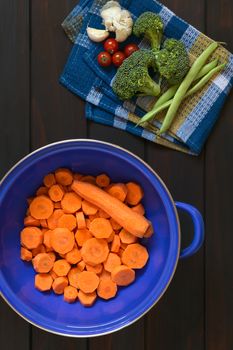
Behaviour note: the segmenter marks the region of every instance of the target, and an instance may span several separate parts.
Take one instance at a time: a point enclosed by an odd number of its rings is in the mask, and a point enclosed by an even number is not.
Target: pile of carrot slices
[[[24,227],[21,233],[21,257],[23,261],[31,262],[36,273],[35,278],[35,287],[42,292],[53,290],[57,294],[63,294],[65,302],[72,303],[78,300],[85,306],[92,306],[97,297],[107,300],[116,297],[118,286],[127,286],[135,280],[135,270],[143,268],[147,263],[149,256],[147,250],[138,240],[143,237],[150,237],[153,233],[152,225],[144,216],[145,212],[141,201],[143,197],[143,190],[139,185],[133,182],[125,183],[112,183],[109,177],[105,174],[101,174],[96,177],[90,175],[86,176],[72,172],[68,169],[60,168],[44,177],[43,184],[36,192],[35,196],[28,199],[28,207],[24,221]]]

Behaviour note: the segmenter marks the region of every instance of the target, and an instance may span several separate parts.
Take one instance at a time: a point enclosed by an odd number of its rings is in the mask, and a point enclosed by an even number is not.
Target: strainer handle
[[[203,243],[204,239],[204,224],[202,216],[200,212],[193,206],[189,204],[181,202],[175,202],[177,209],[181,210],[185,212],[191,217],[193,224],[194,228],[194,232],[193,239],[190,245],[187,247],[181,250],[180,254],[180,258],[184,258],[192,256],[195,253],[199,250]]]

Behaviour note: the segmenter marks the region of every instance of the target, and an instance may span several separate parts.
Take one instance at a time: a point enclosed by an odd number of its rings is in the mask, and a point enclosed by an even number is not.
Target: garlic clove
[[[116,41],[120,42],[124,42],[128,37],[130,35],[127,29],[123,27],[120,29],[116,30],[115,35],[116,33],[116,38],[115,36]]]
[[[90,40],[91,40],[95,42],[102,42],[104,40],[109,36],[109,32],[105,30],[93,28],[91,27],[87,27],[87,34]]]

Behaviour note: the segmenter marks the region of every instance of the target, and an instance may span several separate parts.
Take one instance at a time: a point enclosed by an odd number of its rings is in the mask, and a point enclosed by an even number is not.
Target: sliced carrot
[[[132,283],[135,279],[135,271],[130,268],[129,267],[124,265],[122,265],[115,267],[115,268],[111,273],[112,282],[113,280],[117,285],[122,286],[126,286]]]
[[[53,270],[59,277],[66,276],[70,270],[71,269],[71,265],[64,259],[60,259],[56,261],[55,261],[53,266]]]
[[[99,187],[103,187],[103,188],[108,186],[110,183],[110,178],[105,174],[101,174],[97,176],[96,179],[96,183]]]
[[[54,203],[54,208],[57,209],[61,209],[61,202],[59,201]]]
[[[36,226],[36,227],[40,226],[40,220],[38,220],[29,215],[25,217],[24,220],[24,226]]]
[[[97,293],[100,298],[107,300],[112,298],[116,296],[117,290],[117,284],[111,280],[109,279],[110,280],[104,279],[106,280],[101,279],[97,289]]]
[[[137,241],[137,237],[133,235],[124,229],[122,229],[119,234],[120,239],[122,243],[128,244],[135,243]]]
[[[123,227],[121,225],[117,223],[114,219],[110,218],[110,222],[112,226],[113,230],[117,231],[121,229]]]
[[[23,247],[21,247],[21,254],[20,256],[23,261],[31,261],[32,259],[32,252],[27,249]]]
[[[112,231],[111,235],[106,239],[108,243],[112,242],[114,238],[115,234],[115,233],[116,232]]]
[[[55,278],[52,284],[52,288],[55,294],[59,294],[59,295],[64,293],[64,289],[68,286],[68,281],[67,277],[62,276],[60,277]]]
[[[104,218],[97,218],[93,220],[90,225],[90,232],[97,238],[109,238],[111,235],[113,231],[113,229],[110,223],[110,221]]]
[[[98,217],[107,219],[111,218],[109,217],[111,216],[104,211],[100,209],[98,211]]]
[[[113,197],[98,187],[88,183],[78,181],[74,181],[72,185],[72,189],[79,195],[86,200],[90,202],[106,212],[108,214],[117,222],[124,228],[132,234],[141,238],[143,237],[145,233],[149,226],[149,221],[143,216],[135,212],[130,208],[126,205],[117,199]]]
[[[82,272],[78,267],[74,267],[73,269],[72,267],[68,274],[68,278],[69,282],[70,285],[76,288],[78,288],[78,275]]]
[[[62,214],[64,215],[60,216],[57,223],[58,227],[63,228],[67,228],[71,231],[73,231],[75,229],[76,225],[76,219],[74,215],[72,214]]]
[[[42,253],[46,253],[46,249],[44,245],[42,244],[40,245],[36,248],[32,249],[32,255],[34,258],[37,254]]]
[[[90,228],[91,220],[90,219],[86,219],[86,226],[88,230]]]
[[[143,191],[141,187],[137,184],[133,182],[128,182],[126,185],[128,192],[127,191],[126,201],[128,204],[136,206],[134,205],[136,205],[140,202],[143,197]]]
[[[67,186],[71,184],[73,180],[73,176],[72,172],[68,169],[62,168],[55,170],[55,176],[57,183],[61,184],[62,185]]]
[[[88,176],[82,176],[81,181],[84,182],[90,183],[94,185],[96,184],[96,180],[94,176],[86,175]]]
[[[104,269],[109,272],[112,272],[116,266],[122,265],[121,264],[121,260],[119,256],[115,253],[112,253],[110,252],[105,262],[104,263]]]
[[[54,271],[52,269],[49,273],[53,279],[54,281],[54,279],[58,278],[58,277]]]
[[[93,221],[94,219],[99,217],[99,213],[97,211],[97,213],[93,215],[89,215],[89,217],[88,217],[90,221]]]
[[[86,270],[89,271],[96,272],[94,273],[99,274],[101,273],[103,269],[103,265],[101,264],[96,265],[94,266],[86,264]]]
[[[48,224],[46,219],[41,219],[40,222],[41,227],[44,228],[48,228]]]
[[[43,234],[41,230],[37,227],[30,226],[25,228],[21,231],[21,245],[26,248],[30,250],[31,249],[37,248],[43,241]]]
[[[82,259],[77,265],[77,266],[82,272],[84,270],[86,265],[84,261]]]
[[[51,232],[50,241],[52,247],[57,253],[61,254],[65,254],[72,250],[74,246],[75,241],[73,232],[72,232],[66,228],[56,228]]]
[[[81,304],[86,307],[89,307],[93,305],[97,297],[96,292],[88,293],[84,293],[84,292],[80,290],[78,293],[78,298]]]
[[[116,235],[115,233],[111,246],[111,252],[117,253],[119,252],[120,246],[121,244],[119,235]]]
[[[46,230],[46,232],[44,232],[43,242],[46,248],[51,249],[52,247],[50,242],[51,232],[53,231],[49,230]]]
[[[61,201],[63,197],[65,192],[61,185],[57,184],[54,185],[49,188],[48,194],[50,198],[53,202],[59,202]]]
[[[31,216],[35,218],[40,220],[43,219],[47,219],[52,215],[53,211],[54,208],[53,203],[49,198],[43,195],[40,196],[36,197],[35,197],[29,207],[30,209]]]
[[[151,222],[149,226],[149,227],[146,232],[144,236],[146,238],[150,238],[153,234],[154,232],[153,227]]]
[[[60,217],[64,214],[64,211],[61,209],[55,209],[53,213],[47,220],[48,228],[51,230],[53,230],[58,227],[58,221]]]
[[[97,207],[90,203],[84,200],[82,202],[82,209],[85,215],[95,215],[97,213],[98,209]]]
[[[30,210],[29,207],[26,211],[26,216],[30,216]]]
[[[90,238],[90,239],[86,241],[83,245],[81,252],[82,257],[85,263],[86,263],[93,266],[97,265],[105,261],[108,255],[109,251],[108,245],[106,241],[107,240],[102,239]]]
[[[75,180],[79,180],[80,181],[83,176],[82,174],[78,173],[74,173],[73,176],[74,181]]]
[[[104,269],[103,269],[101,274],[99,276],[100,280],[109,280],[110,279],[111,281],[111,273],[110,273]]]
[[[140,203],[136,205],[131,208],[131,209],[141,215],[144,215],[145,214],[145,210],[142,204]]]
[[[94,292],[97,288],[99,283],[99,278],[96,274],[96,273],[89,271],[83,271],[77,276],[78,288],[81,290],[85,293],[90,293]]]
[[[79,248],[73,248],[71,251],[66,254],[65,259],[71,264],[77,264],[81,259],[81,254],[79,250],[77,249]]]
[[[76,213],[76,217],[78,229],[85,229],[86,227],[86,222],[85,218],[84,213],[80,211],[81,212],[78,212]]]
[[[82,247],[85,242],[89,239],[93,237],[91,233],[90,233],[88,229],[84,229],[80,230],[78,229],[75,234],[75,238],[78,245],[78,246]]]
[[[38,188],[36,192],[36,196],[45,195],[49,194],[48,193],[48,188],[44,186],[42,186]]]
[[[138,243],[134,243],[136,244],[131,244],[125,249],[123,254],[122,255],[122,262],[129,267],[135,269],[139,269],[143,268],[146,264],[149,257],[147,250],[145,247]]]
[[[56,180],[54,174],[50,173],[51,174],[48,174],[44,177],[43,182],[46,187],[49,188],[54,185],[56,184]]]
[[[78,296],[78,294],[77,289],[72,286],[67,286],[66,288],[65,286],[64,293],[64,301],[69,302],[67,303],[71,303],[75,302]]]
[[[47,253],[53,261],[54,263],[56,259],[56,254],[55,253],[50,251],[51,252],[47,252]]]
[[[39,290],[40,291],[44,292],[45,291],[49,291],[51,288],[53,281],[52,276],[51,278],[50,274],[44,273],[40,273],[35,275],[35,288]]]
[[[108,190],[108,193],[112,196],[116,198],[122,202],[124,202],[126,198],[127,192],[127,188],[125,184],[121,183],[115,183],[117,184],[113,184]]]
[[[49,254],[45,253],[40,253],[36,255],[32,261],[33,262],[33,266],[36,272],[43,273],[48,273],[53,267],[54,263]]]
[[[81,198],[74,192],[66,192],[62,200],[61,201],[61,205],[63,210],[67,213],[71,213],[71,214],[76,212],[77,211],[81,208]]]

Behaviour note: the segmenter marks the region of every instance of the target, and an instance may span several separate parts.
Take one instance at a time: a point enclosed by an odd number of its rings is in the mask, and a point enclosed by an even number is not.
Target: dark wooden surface
[[[163,148],[115,129],[87,122],[84,117],[84,103],[58,84],[58,78],[71,47],[60,26],[63,19],[76,4],[76,0],[1,0],[0,5],[1,80],[0,89],[0,175],[4,174],[15,162],[32,150],[51,142],[70,138],[89,137],[117,143],[141,156],[156,170],[166,183],[175,199],[189,202],[199,208],[204,215],[206,227],[205,246],[192,258],[180,262],[171,286],[158,304],[145,317],[126,329],[108,336],[88,339],[71,339],[50,334],[31,326],[14,313],[4,302],[0,299],[0,348],[8,350],[18,349],[27,350],[103,350],[133,350],[233,350],[233,285],[232,272],[233,260],[232,207],[233,189],[232,185],[233,171],[232,161],[233,157],[233,105],[232,94],[228,99],[221,113],[221,117],[213,131],[201,156],[196,158]],[[233,7],[232,0],[168,0],[162,1],[178,14],[216,40],[227,42],[229,49],[233,52]],[[190,221],[182,217],[182,226],[183,242],[188,242],[190,238]]]

